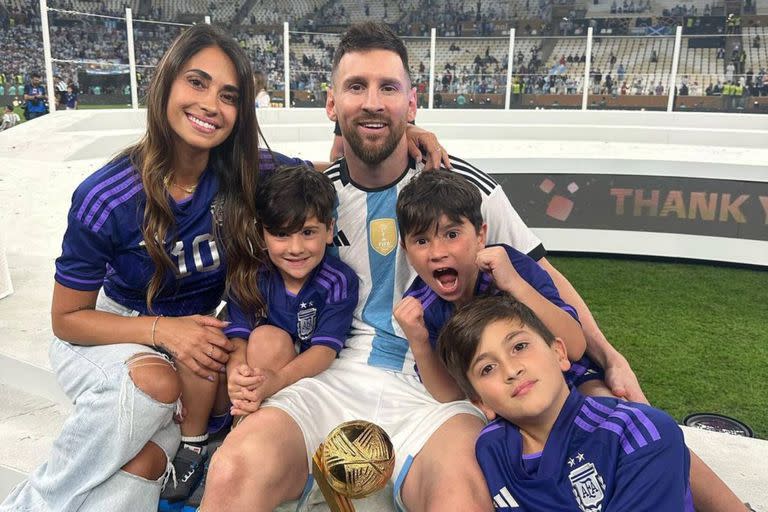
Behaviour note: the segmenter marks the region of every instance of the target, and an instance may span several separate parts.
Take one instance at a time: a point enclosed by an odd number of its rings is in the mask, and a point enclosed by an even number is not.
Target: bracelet
[[[156,327],[159,320],[159,318],[163,315],[158,315],[154,320],[152,325],[151,334],[151,341],[152,345],[155,349],[159,349],[158,348],[155,342]]]

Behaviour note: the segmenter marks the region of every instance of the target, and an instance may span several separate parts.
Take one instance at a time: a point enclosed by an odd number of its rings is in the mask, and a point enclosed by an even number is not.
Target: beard
[[[367,164],[372,166],[380,163],[391,155],[400,141],[405,131],[405,123],[399,123],[395,125],[388,123],[389,133],[380,145],[370,140],[363,138],[356,129],[347,130],[348,133],[343,134],[355,155]],[[366,119],[366,121],[375,122],[378,120],[372,119]]]

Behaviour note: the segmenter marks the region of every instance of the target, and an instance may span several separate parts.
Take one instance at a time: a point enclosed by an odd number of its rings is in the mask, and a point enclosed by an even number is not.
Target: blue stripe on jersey
[[[371,352],[368,359],[368,365],[402,371],[408,347],[407,342],[393,334],[392,313],[394,294],[397,247],[386,255],[381,254],[372,248],[370,228],[372,221],[379,219],[394,219],[392,213],[396,211],[397,187],[391,187],[385,190],[367,194],[367,205],[368,253],[371,278],[371,289],[362,312],[362,319],[375,329]],[[397,231],[395,227],[393,236],[397,237]]]
[[[634,452],[637,448],[642,448],[651,442],[660,440],[660,434],[648,417],[640,410],[620,404],[614,410],[588,397],[584,402],[574,423],[583,430],[591,432],[598,428],[612,432],[620,438],[620,443],[625,453],[629,454]]]

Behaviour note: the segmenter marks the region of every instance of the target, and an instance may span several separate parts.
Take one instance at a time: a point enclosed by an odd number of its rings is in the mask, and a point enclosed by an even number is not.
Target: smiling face
[[[329,92],[326,108],[331,120],[338,120],[345,142],[345,156],[352,154],[369,166],[375,166],[386,160],[399,148],[404,158],[407,154],[407,147],[404,135],[407,122],[415,120],[416,102],[415,90],[411,88],[409,77],[398,54],[390,50],[374,49],[363,51],[355,51],[344,54],[334,72],[333,87]]]
[[[478,233],[470,221],[463,217],[461,223],[450,220],[446,215],[442,215],[438,221],[437,225],[422,233],[411,233],[404,238],[404,245],[408,261],[427,285],[446,301],[464,303],[472,299],[479,270],[475,263],[477,252],[485,247],[486,224]]]
[[[265,229],[263,234],[269,258],[279,271],[282,277],[287,290],[294,294],[298,293],[311,272],[321,261],[325,253],[326,245],[332,243],[333,233],[333,223],[329,226],[319,221],[316,216],[308,217],[300,230],[293,233],[284,232],[278,229],[271,232]]]
[[[204,49],[192,56],[182,67],[171,86],[166,111],[169,124],[174,136],[176,154],[187,154],[206,153],[226,140],[232,132],[237,119],[239,97],[238,90],[238,80],[235,66],[231,59],[219,47],[213,46]]]
[[[516,320],[497,320],[490,323],[484,328],[478,345],[467,372],[467,378],[479,397],[477,404],[491,420],[498,415],[523,428],[553,424],[570,392],[561,373],[569,368],[564,343],[558,337],[549,346],[542,337],[529,327]]]

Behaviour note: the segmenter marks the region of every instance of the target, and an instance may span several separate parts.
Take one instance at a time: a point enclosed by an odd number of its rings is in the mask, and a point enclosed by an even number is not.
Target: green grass
[[[588,304],[607,338],[630,362],[646,395],[653,405],[665,410],[679,421],[692,412],[714,412],[734,417],[751,425],[758,437],[768,438],[768,271],[689,264],[598,258],[551,256],[550,260],[572,283]]]

